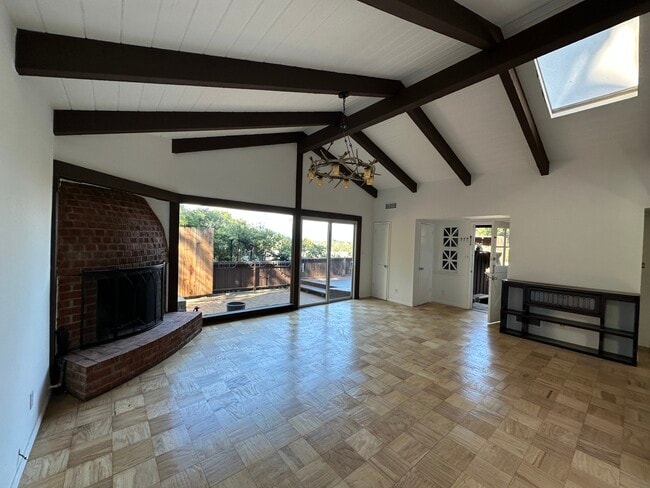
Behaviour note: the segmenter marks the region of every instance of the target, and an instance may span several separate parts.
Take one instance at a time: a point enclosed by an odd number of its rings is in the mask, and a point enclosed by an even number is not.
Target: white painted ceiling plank
[[[63,84],[64,88],[70,102],[71,109],[76,110],[95,110],[94,98],[92,82],[90,80],[68,79],[64,79]]]
[[[284,12],[271,27],[250,54],[251,58],[267,62],[270,56],[278,56],[277,50],[279,45],[292,33],[295,28],[303,22],[305,18],[317,4],[319,0],[293,0]]]
[[[406,172],[412,178],[419,182],[432,181],[454,177],[454,173],[438,152],[412,121],[407,114],[403,114],[366,129],[363,132]]]
[[[140,83],[118,82],[118,109],[122,111],[134,111],[138,110],[144,87],[144,84]]]
[[[161,0],[124,0],[123,9],[122,32],[122,43],[150,47],[152,46],[154,34],[161,6]]]
[[[139,105],[138,106],[138,111],[153,111],[157,110],[160,105],[161,100],[164,93],[165,87],[164,85],[150,84],[144,84],[144,85]]]
[[[204,53],[213,35],[220,24],[224,15],[234,0],[199,0],[181,45],[181,51],[188,52]]]
[[[158,48],[175,50],[179,50],[183,39],[187,30],[197,4],[197,0],[162,0],[162,2],[154,34],[152,46]]]
[[[122,2],[113,0],[82,0],[82,5],[84,20],[85,31],[88,38],[112,42],[121,42],[122,16]]]
[[[52,79],[37,77],[25,77],[26,80],[49,102],[50,106],[54,109],[69,110],[71,107],[61,79]]]
[[[37,5],[36,0],[5,0],[5,3],[11,18],[16,25],[24,29],[39,31],[46,31]]]
[[[118,83],[107,81],[93,80],[92,84],[94,96],[94,104],[96,110],[103,110],[110,111],[118,109]]]
[[[60,0],[56,1],[46,0],[39,0],[37,4],[42,17],[46,32],[79,37],[85,37],[83,17],[80,0]]]
[[[268,31],[272,28],[280,16],[282,16],[289,5],[291,0],[264,0],[245,26],[227,53],[228,57],[245,59],[249,59],[252,51],[265,36]]]
[[[261,0],[236,0],[224,14],[217,28],[205,51],[206,54],[221,56],[226,56],[234,43],[245,26],[261,4]]]

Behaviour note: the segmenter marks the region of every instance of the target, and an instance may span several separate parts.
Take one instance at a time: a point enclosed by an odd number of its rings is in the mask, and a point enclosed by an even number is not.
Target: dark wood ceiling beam
[[[374,158],[389,172],[413,193],[417,193],[417,183],[387,155],[365,134],[361,130],[351,136],[354,140]]]
[[[281,133],[242,135],[189,138],[172,139],[172,153],[185,153],[207,151],[236,148],[243,148],[284,144],[296,143],[306,136],[303,132],[287,132]]]
[[[500,32],[499,28],[476,13],[452,0],[438,0],[434,2],[429,0],[359,0],[363,3],[402,19],[479,48],[484,49],[489,48],[497,42]]]
[[[472,178],[469,172],[439,131],[435,127],[428,117],[420,107],[407,112],[411,119],[444,159],[457,176],[458,176],[465,186],[470,186]]]
[[[15,67],[20,75],[182,85],[329,94],[336,94],[347,90],[350,95],[384,97],[396,93],[401,85],[399,81],[372,77],[229,58],[115,43],[28,31],[19,29],[17,33]]]
[[[539,171],[542,176],[548,175],[550,170],[550,165],[549,160],[526,97],[515,69],[511,69],[506,72],[499,74],[505,90],[527,142]]]
[[[378,190],[374,187],[355,180],[350,181],[374,198],[377,198],[378,194]],[[326,149],[321,147],[311,150],[319,157],[330,159],[339,159],[331,153]],[[340,169],[341,173],[345,175],[349,175],[350,171],[341,165]]]
[[[102,111],[77,111],[55,110],[53,124],[55,135],[111,134],[157,132],[172,132],[271,128],[312,126],[319,126],[338,123],[341,117],[340,112],[156,112]]]
[[[480,52],[415,84],[403,89],[392,97],[380,101],[368,107],[348,116],[348,134],[354,133],[472,85],[603,30],[650,11],[650,0],[583,0],[582,2],[555,15],[507,39],[488,50]],[[340,132],[338,125],[332,125],[306,137],[298,146],[301,151],[309,150],[337,139]]]
[[[501,29],[486,19],[452,0],[438,0],[434,3],[424,0],[360,0],[361,2],[408,21],[482,49],[489,49],[504,39]],[[531,111],[517,74],[514,68],[500,74],[503,85],[541,175],[547,175],[549,171],[549,161]]]

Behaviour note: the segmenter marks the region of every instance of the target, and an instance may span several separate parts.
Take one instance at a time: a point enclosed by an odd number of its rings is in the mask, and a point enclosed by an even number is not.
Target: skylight
[[[639,19],[635,18],[536,59],[536,64],[551,117],[561,116],[633,97],[638,94],[639,71],[638,57]]]

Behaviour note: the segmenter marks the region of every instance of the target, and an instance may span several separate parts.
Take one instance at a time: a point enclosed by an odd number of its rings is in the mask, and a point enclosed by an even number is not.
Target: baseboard
[[[389,298],[387,301],[411,307],[413,306],[412,303],[406,301],[395,299]]]
[[[39,412],[39,416],[29,438],[25,449],[24,454],[29,458],[32,449],[40,428],[50,400],[51,391],[49,388],[49,382],[45,385],[47,389],[46,398],[42,403],[41,411]],[[17,488],[20,482],[23,473],[27,463],[25,459],[20,459],[20,463],[17,469],[10,487],[13,488]]]
[[[435,303],[454,307],[459,308],[466,310],[468,310],[468,309],[465,304],[460,304],[447,301],[439,299],[433,299],[431,303]]]

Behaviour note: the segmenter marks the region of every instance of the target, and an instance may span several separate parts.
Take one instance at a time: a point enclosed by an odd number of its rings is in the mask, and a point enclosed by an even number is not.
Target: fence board
[[[180,227],[179,232],[179,274],[178,295],[184,297],[193,297],[211,294],[213,290],[214,229],[206,228]]]

